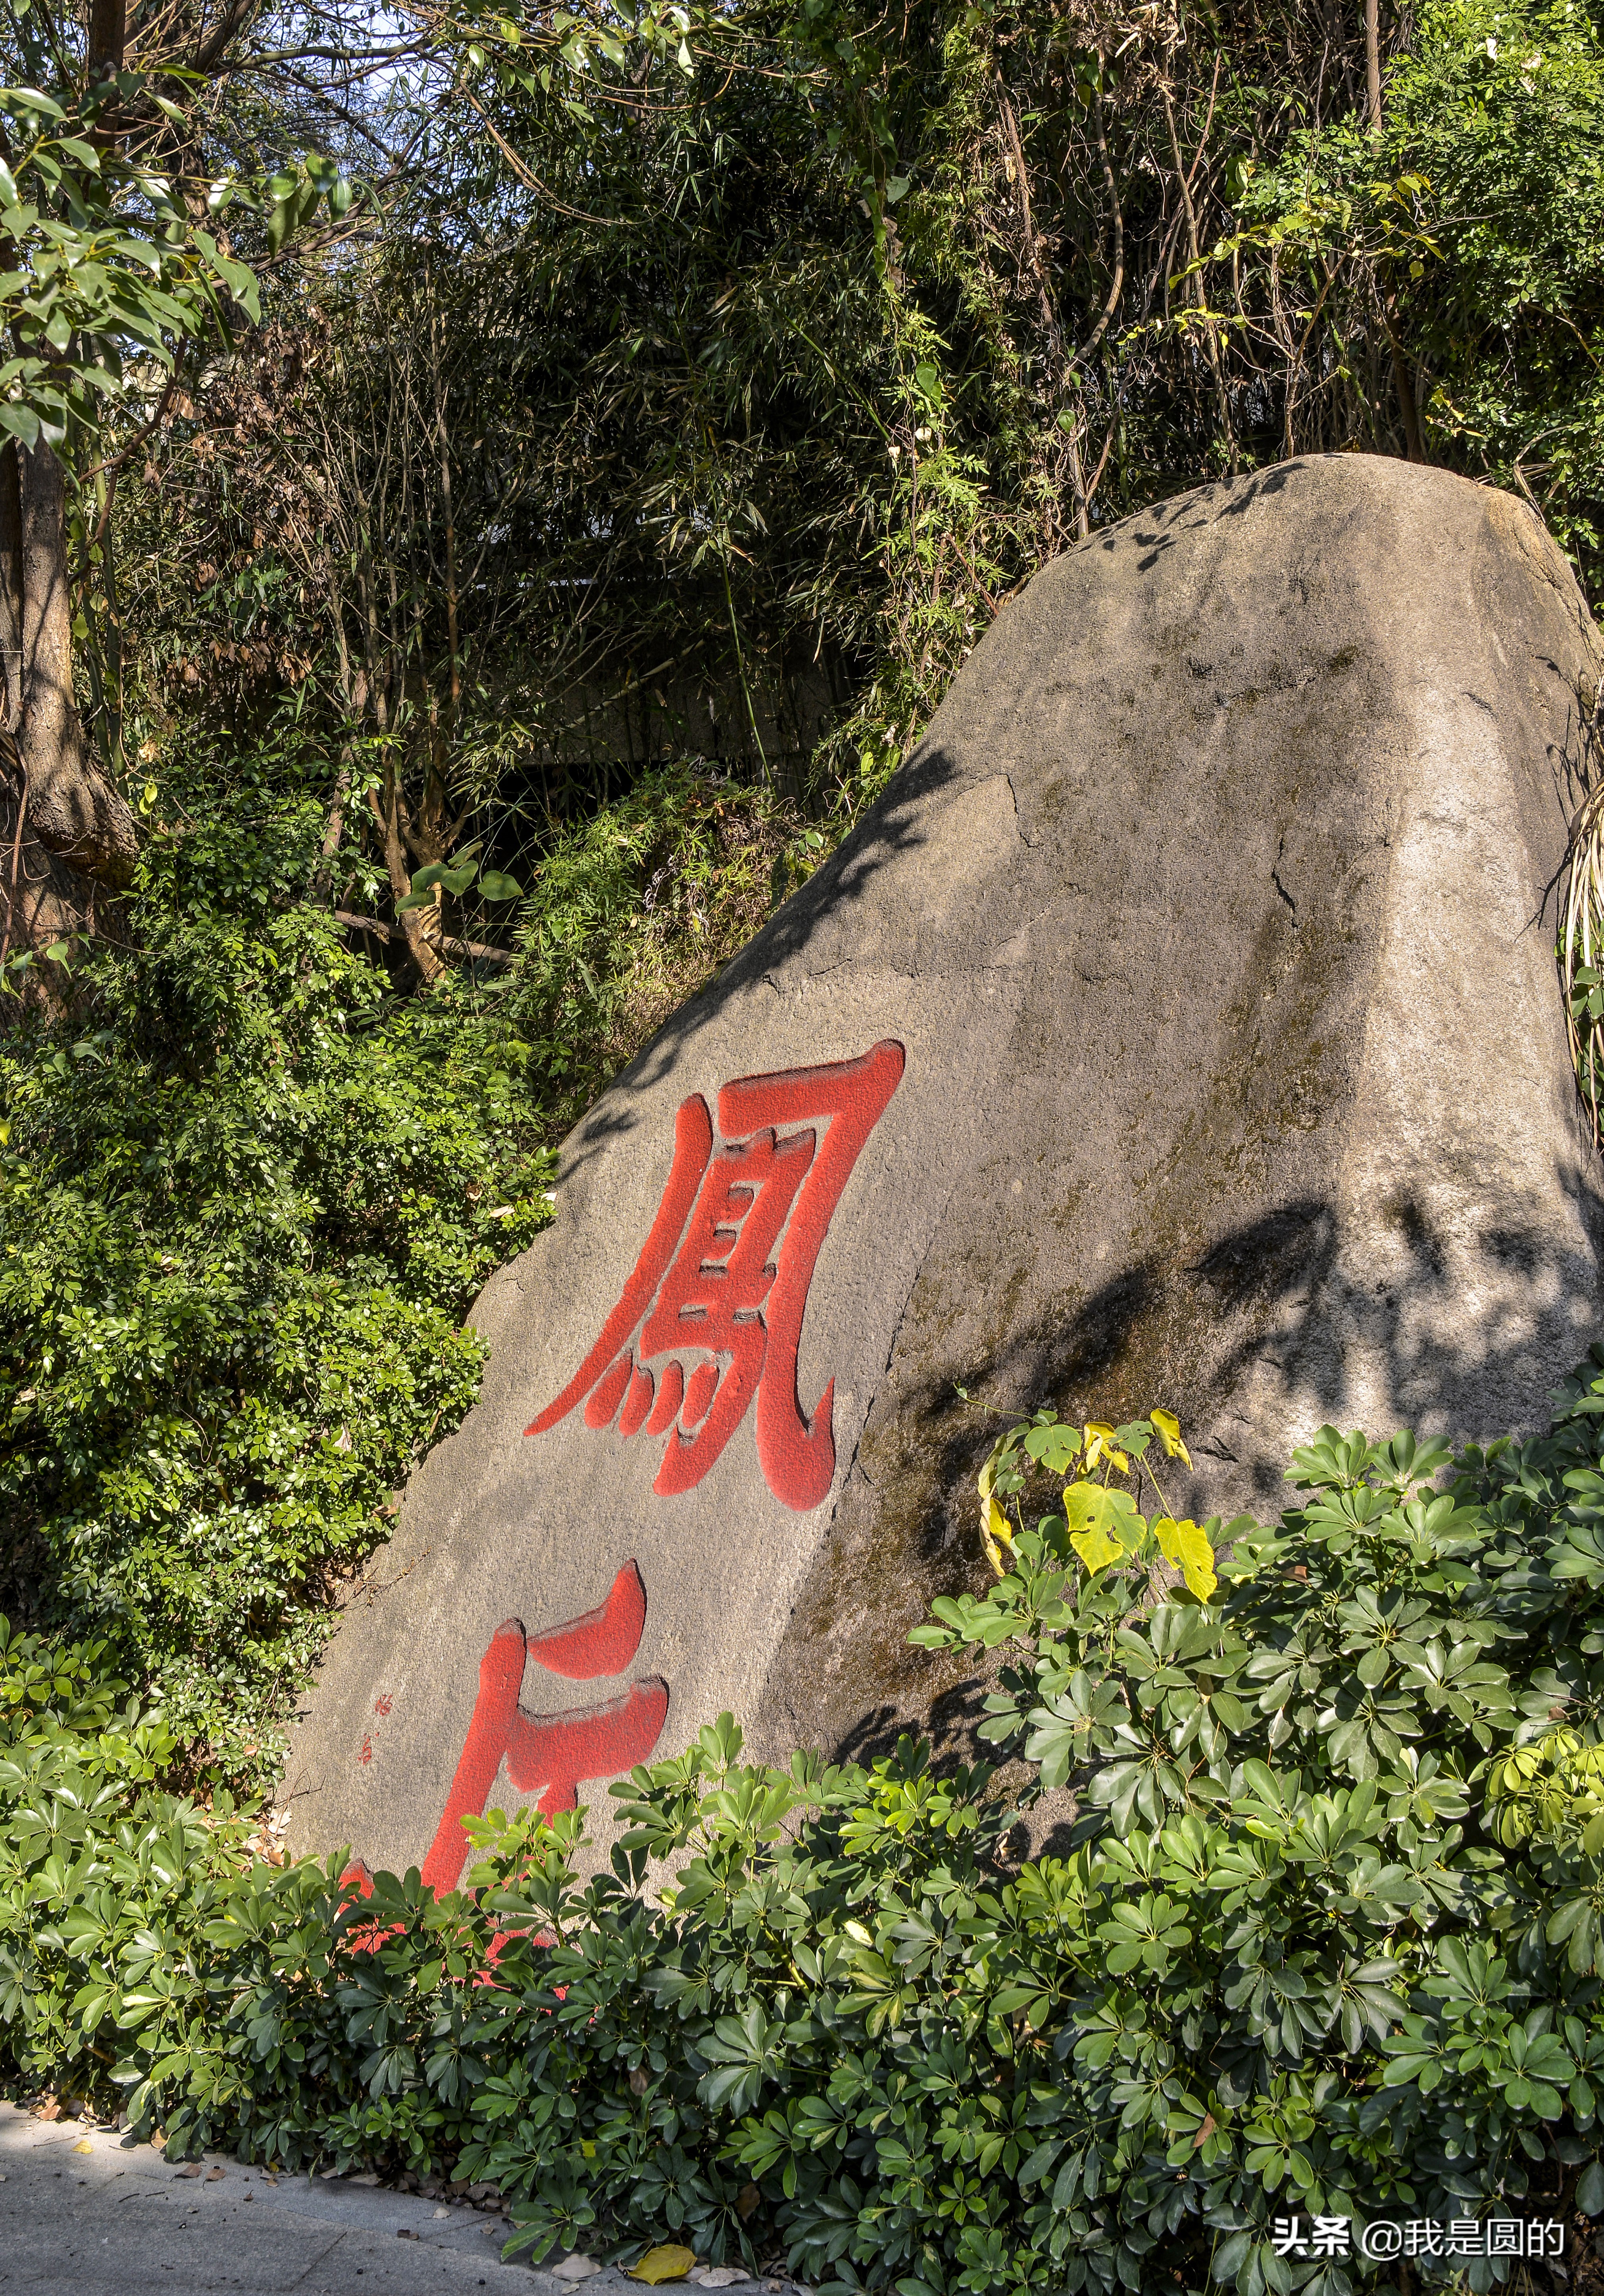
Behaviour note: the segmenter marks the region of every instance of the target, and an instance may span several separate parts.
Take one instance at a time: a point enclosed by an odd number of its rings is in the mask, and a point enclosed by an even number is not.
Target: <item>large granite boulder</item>
[[[415,1476],[371,1596],[350,1607],[311,1699],[286,1779],[295,1840],[452,1882],[462,1867],[462,1813],[525,1800],[607,1807],[604,1779],[733,1709],[769,1753],[802,1742],[864,1753],[909,1716],[959,1730],[964,1689],[905,1639],[933,1595],[981,1583],[972,1479],[1003,1415],[1050,1398],[1072,1418],[1175,1410],[1193,1439],[1192,1512],[1277,1509],[1288,1447],[1323,1421],[1472,1434],[1539,1425],[1549,1390],[1599,1330],[1601,1195],[1567,1061],[1552,939],[1582,713],[1594,700],[1604,653],[1567,566],[1529,508],[1446,474],[1351,455],[1296,463],[1138,515],[1060,558],[1006,609],[961,674],[916,755],[843,848],[614,1083],[563,1147],[556,1224],[486,1287],[474,1316],[492,1350],[480,1405]]]

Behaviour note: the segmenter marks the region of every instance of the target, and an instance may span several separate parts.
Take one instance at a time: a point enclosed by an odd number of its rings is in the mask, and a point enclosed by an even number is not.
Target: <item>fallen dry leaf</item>
[[[681,2245],[668,2244],[651,2249],[639,2260],[629,2276],[650,2286],[684,2279],[695,2261],[694,2251]]]

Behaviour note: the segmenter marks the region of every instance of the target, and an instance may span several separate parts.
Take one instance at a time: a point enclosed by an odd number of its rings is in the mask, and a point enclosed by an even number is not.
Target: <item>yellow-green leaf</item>
[[[1200,1528],[1189,1520],[1177,1521],[1165,1517],[1156,1520],[1152,1529],[1165,1560],[1180,1568],[1187,1586],[1201,1603],[1210,1601],[1219,1583],[1214,1568],[1214,1551]]]
[[[684,2279],[695,2261],[693,2251],[680,2245],[664,2245],[649,2250],[640,2259],[629,2276],[647,2284],[654,2285]]]
[[[1083,1529],[1098,1516],[1106,1495],[1100,1487],[1083,1480],[1078,1480],[1065,1487],[1064,1498],[1067,1525],[1072,1533]]]
[[[1181,1439],[1178,1419],[1172,1413],[1160,1409],[1153,1409],[1149,1414],[1150,1422],[1164,1441],[1167,1456],[1181,1458],[1189,1468],[1192,1465],[1188,1449]]]
[[[976,1485],[980,1504],[980,1525],[983,1546],[998,1577],[1006,1575],[999,1542],[1012,1546],[1012,1537],[1006,1520],[992,1495],[994,1479],[1004,1451],[1007,1438],[999,1439],[980,1471]]]
[[[999,1438],[983,1464],[977,1478],[976,1488],[982,1504],[983,1524],[983,1528],[985,1505],[991,1496],[1005,1439]]]
[[[1084,1431],[1086,1447],[1085,1469],[1088,1474],[1095,1468],[1101,1457],[1106,1456],[1121,1473],[1129,1472],[1129,1457],[1116,1447],[1115,1428],[1106,1423],[1087,1422]]]
[[[1127,1493],[1081,1480],[1065,1487],[1064,1503],[1071,1543],[1090,1573],[1139,1549],[1147,1528]]]
[[[982,1501],[982,1541],[987,1558],[999,1578],[1005,1576],[1007,1568],[1001,1552],[1001,1545],[1012,1546],[1012,1533],[995,1499],[988,1495]]]
[[[1101,1527],[1071,1534],[1071,1544],[1084,1563],[1089,1574],[1094,1574],[1100,1569],[1123,1557],[1124,1551],[1119,1541]]]
[[[1072,1533],[1096,1525],[1109,1530],[1119,1538],[1127,1552],[1136,1553],[1145,1537],[1147,1526],[1128,1493],[1117,1488],[1110,1488],[1082,1479],[1065,1486],[1064,1498],[1067,1525]]]

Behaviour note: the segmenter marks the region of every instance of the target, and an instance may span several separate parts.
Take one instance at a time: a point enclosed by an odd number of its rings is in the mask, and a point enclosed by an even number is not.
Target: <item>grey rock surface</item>
[[[1008,605],[960,675],[917,753],[843,848],[613,1085],[563,1146],[557,1224],[487,1286],[474,1314],[493,1350],[479,1407],[424,1464],[325,1664],[286,1774],[294,1841],[399,1868],[425,1859],[447,1806],[514,1805],[645,1734],[665,1754],[728,1708],[773,1756],[800,1742],[865,1755],[910,1718],[961,1738],[976,1687],[905,1641],[933,1595],[980,1584],[972,1480],[1004,1412],[1050,1399],[1074,1419],[1172,1408],[1191,1435],[1197,1474],[1172,1495],[1191,1513],[1277,1510],[1287,1450],[1325,1421],[1468,1435],[1538,1426],[1550,1389],[1598,1332],[1604,1206],[1568,1064],[1553,953],[1553,887],[1577,790],[1579,717],[1598,693],[1604,652],[1567,564],[1528,509],[1445,473],[1347,455],[1306,461],[1185,496],[1068,552]],[[828,1080],[771,1081],[897,1046],[902,1070],[838,1188]],[[661,1427],[677,1361],[687,1383],[730,1293],[717,1416],[741,1406],[720,1447]],[[831,1193],[792,1372],[785,1355],[808,1226]],[[670,1198],[719,1127],[696,1213]]]
[[[501,2217],[341,2179],[277,2175],[218,2155],[207,2155],[198,2175],[177,2169],[154,2146],[74,2120],[40,2121],[20,2106],[0,2103],[0,2296],[145,2296],[152,2290],[207,2296],[243,2290],[268,2296],[448,2296],[485,2289],[492,2296],[572,2296],[571,2274],[500,2259],[511,2227]],[[639,2296],[639,2285],[617,2268],[605,2266],[581,2279],[589,2296]],[[809,2296],[787,2281],[741,2279],[730,2284],[736,2296]]]

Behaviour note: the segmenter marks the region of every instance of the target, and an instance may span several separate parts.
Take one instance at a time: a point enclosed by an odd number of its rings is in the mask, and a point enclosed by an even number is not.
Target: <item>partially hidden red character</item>
[[[580,1783],[617,1775],[647,1758],[661,1734],[669,1709],[669,1686],[657,1677],[636,1680],[619,1697],[550,1715],[529,1715],[517,1704],[526,1662],[576,1681],[618,1675],[636,1655],[647,1612],[645,1587],[633,1560],[621,1568],[604,1604],[580,1617],[531,1636],[515,1618],[498,1626],[480,1663],[478,1696],[441,1818],[422,1870],[423,1882],[439,1897],[457,1888],[469,1849],[462,1818],[481,1815],[504,1759],[512,1784],[522,1793],[539,1794],[538,1806],[547,1816],[576,1807]]]
[[[493,1983],[492,1973],[508,1946],[519,1936],[530,1936],[536,1946],[549,1947],[556,1941],[551,1932],[499,1929],[490,1937],[486,1950],[487,1969],[473,1980],[476,1986]],[[401,1933],[401,1924],[384,1925],[375,1921],[350,1930],[348,1942],[354,1952],[377,1952],[390,1938]],[[374,1894],[374,1879],[364,1860],[355,1860],[341,1873],[340,1885],[351,1899],[369,1900]],[[565,1998],[565,1988],[557,1988],[558,1998]]]
[[[797,1387],[797,1357],[810,1286],[832,1216],[860,1151],[900,1082],[907,1058],[901,1044],[885,1039],[855,1060],[733,1081],[718,1094],[719,1149],[704,1098],[694,1094],[678,1110],[674,1163],[644,1250],[599,1337],[572,1381],[524,1431],[543,1434],[584,1399],[587,1424],[668,1437],[654,1490],[667,1496],[693,1489],[718,1457],[755,1401],[756,1452],[769,1488],[784,1504],[802,1512],[827,1497],[835,1472],[832,1378],[810,1415],[803,1411]],[[687,1376],[681,1357],[700,1351],[702,1358]],[[648,1360],[667,1356],[659,1381]]]

